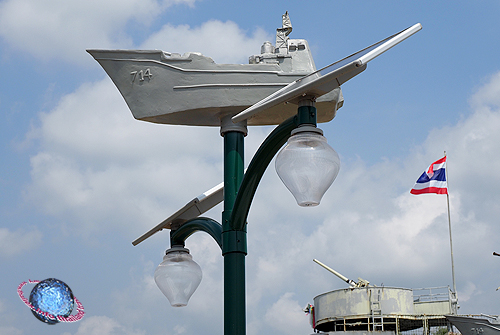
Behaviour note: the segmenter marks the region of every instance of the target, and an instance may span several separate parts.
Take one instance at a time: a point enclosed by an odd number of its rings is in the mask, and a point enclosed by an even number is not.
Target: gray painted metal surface
[[[314,328],[321,331],[345,330],[350,331],[370,331],[377,330],[386,331],[391,330],[403,331],[421,328],[427,329],[431,327],[446,326],[445,314],[456,314],[456,300],[449,287],[438,287],[412,290],[412,289],[389,287],[368,286],[361,288],[354,287],[327,292],[314,298]]]
[[[494,318],[488,319],[484,317],[461,316],[447,315],[446,318],[464,335],[500,335],[500,324],[499,320]]]
[[[458,301],[455,293],[451,291],[449,287],[433,287],[429,288],[414,288],[413,291],[414,308],[415,314],[438,315],[457,314],[458,305]]]
[[[287,13],[283,17],[283,27],[277,29],[277,42],[281,43],[276,47],[269,42],[265,42],[261,49],[261,54],[249,57],[249,64],[217,64],[210,58],[196,52],[190,52],[183,54],[165,52],[160,50],[87,50],[100,64],[111,78],[124,98],[136,119],[158,123],[204,126],[220,126],[220,121],[224,116],[236,114],[291,83],[317,70],[314,63],[307,41],[302,39],[289,39],[288,35],[291,31],[291,24]],[[297,113],[297,105],[284,103],[270,108],[247,120],[248,125],[271,125],[278,124]],[[343,103],[342,93],[339,87],[317,99],[316,105],[318,122],[327,122],[333,119],[337,110]]]
[[[343,335],[395,335],[395,331],[336,331],[332,332],[323,332],[320,334]],[[313,335],[317,335],[317,333],[313,333],[315,334],[310,334]]]
[[[336,290],[322,294],[314,298],[315,316],[316,324],[320,324],[328,321],[331,317],[346,316],[371,315],[375,307],[380,314],[387,315],[406,315],[414,313],[413,296],[411,289],[385,287],[367,287],[363,288],[351,288]]]
[[[172,229],[172,225],[178,227],[187,221],[196,218],[217,205],[223,201],[224,182],[207,191],[190,201],[176,212],[146,233],[132,242],[133,245],[136,245],[160,231],[164,229]]]

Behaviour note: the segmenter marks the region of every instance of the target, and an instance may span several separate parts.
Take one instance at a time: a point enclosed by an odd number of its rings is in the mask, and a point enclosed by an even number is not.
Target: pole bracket
[[[222,250],[222,225],[216,221],[212,219],[203,217],[199,217],[188,221],[181,226],[175,230],[171,230],[170,234],[171,246],[176,245],[180,245],[184,246],[187,238],[193,234],[198,231],[202,231],[208,233],[217,243]]]
[[[223,256],[229,253],[242,253],[247,255],[246,231],[242,231],[230,230],[231,231],[226,231],[222,233],[222,254]]]

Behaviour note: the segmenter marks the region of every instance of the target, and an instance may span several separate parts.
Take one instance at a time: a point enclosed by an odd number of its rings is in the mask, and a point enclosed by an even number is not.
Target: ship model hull
[[[136,119],[157,123],[205,126],[220,126],[220,119],[226,115],[234,115],[294,81],[312,72],[313,68],[309,70],[285,72],[279,64],[217,64],[210,58],[197,53],[188,53],[183,55],[169,54],[159,50],[87,50],[97,60],[114,82]],[[268,125],[277,124],[296,114],[297,106],[292,104],[283,104],[270,109],[248,120],[248,125]],[[343,101],[341,92],[339,87],[317,100],[318,122],[327,122],[334,118],[337,109],[341,106]],[[288,61],[293,62],[292,57],[288,57]]]
[[[262,45],[260,54],[249,57],[249,64],[217,64],[212,59],[197,52],[190,52],[183,54],[165,52],[160,50],[86,50],[95,58],[108,74],[124,98],[133,115],[137,119],[156,123],[201,126],[220,126],[223,117],[235,115],[293,82],[317,71],[307,41],[302,39],[289,39],[292,28],[288,12],[282,16],[282,27],[276,30],[276,45],[266,42]],[[276,125],[297,113],[297,106],[290,102],[274,106],[245,120],[248,125]],[[343,103],[342,90],[338,87],[316,99],[317,122],[327,122],[333,119],[337,110]]]

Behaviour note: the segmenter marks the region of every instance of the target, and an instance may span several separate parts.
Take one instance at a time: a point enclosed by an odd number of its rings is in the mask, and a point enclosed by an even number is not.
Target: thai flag
[[[422,174],[416,182],[410,193],[416,195],[427,193],[448,194],[447,190],[446,171],[446,156],[429,165],[431,166]]]

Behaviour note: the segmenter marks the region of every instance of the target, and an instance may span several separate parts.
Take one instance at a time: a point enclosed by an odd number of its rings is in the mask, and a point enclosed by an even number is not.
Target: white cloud
[[[290,326],[298,322],[299,309],[316,295],[345,285],[311,261],[318,258],[352,279],[362,277],[376,284],[430,286],[450,284],[446,197],[435,195],[411,196],[409,191],[416,179],[431,162],[441,157],[443,150],[447,149],[456,260],[461,270],[460,283],[470,282],[474,292],[482,292],[481,263],[472,261],[494,246],[500,229],[494,224],[500,213],[498,192],[500,181],[499,129],[500,125],[500,74],[496,74],[471,99],[472,113],[457,124],[433,131],[425,143],[400,161],[385,161],[369,166],[361,160],[344,162],[341,172],[318,208],[304,209],[296,207],[294,200],[275,175],[272,166],[259,187],[249,218],[249,252],[247,263],[249,324],[256,334],[261,328],[266,314],[275,321],[276,333],[287,333]],[[221,168],[222,142],[217,129],[153,125],[134,120],[118,92],[108,80],[83,85],[72,94],[65,96],[54,110],[40,116],[40,126],[29,136],[40,141],[40,150],[32,159],[32,182],[27,191],[28,198],[46,212],[79,223],[74,228],[91,235],[118,228],[141,233],[197,195],[219,182],[222,176]],[[244,62],[268,37],[259,29],[250,37],[232,22],[209,21],[198,27],[167,25],[143,43],[142,48],[159,48],[173,52],[199,51],[219,62]],[[200,316],[209,308],[211,315],[220,315],[220,303],[221,286],[215,273],[220,270],[219,251],[205,246],[211,241],[192,237],[187,245],[207,273],[189,305],[190,312]],[[186,322],[188,312],[176,311],[173,317],[164,308],[167,303],[152,281],[153,266],[127,294],[131,297],[114,296],[118,305],[132,306],[131,299],[137,299],[139,307],[162,306],[159,313],[174,320],[174,333],[191,332]],[[246,141],[253,151],[267,130],[251,129]],[[113,332],[126,322],[103,319]],[[473,302],[474,294],[468,295],[468,288],[464,290],[464,301]],[[89,318],[82,326],[91,327],[98,319]],[[123,308],[123,315],[133,315],[137,310]],[[294,297],[285,292],[297,292]]]
[[[196,234],[190,238],[188,245],[194,260],[202,266],[203,276],[202,282],[188,303],[187,307],[177,308],[172,307],[156,285],[153,275],[157,266],[161,261],[163,250],[159,250],[155,262],[143,261],[142,267],[139,271],[135,268],[130,271],[132,284],[127,288],[113,291],[110,307],[115,317],[120,323],[129,327],[142,323],[155,324],[155,329],[163,329],[157,333],[173,335],[200,333],[214,334],[222,332],[222,324],[218,321],[222,319],[222,285],[221,280],[222,266],[222,260],[219,247],[206,234]]]
[[[89,317],[85,317],[80,323],[77,332],[73,335],[143,335],[147,332],[133,329],[129,329],[120,324],[115,320],[106,316],[91,316]]]
[[[90,58],[82,51],[89,48],[123,48],[133,46],[131,37],[123,33],[125,25],[132,20],[141,25],[148,26],[167,8],[171,5],[181,3],[193,5],[196,0],[98,0],[77,1],[49,0],[40,1],[32,0],[8,0],[0,3],[0,35],[11,45],[16,49],[27,52],[38,58],[47,60],[52,58],[79,63]]]
[[[474,294],[478,294],[476,285],[475,284],[471,282],[467,282],[464,288],[460,290],[458,290],[458,295],[461,302],[467,302]]]
[[[483,86],[479,88],[477,92],[470,98],[471,106],[475,109],[479,109],[488,108],[494,110],[498,110],[500,106],[500,97],[498,93],[500,86],[500,71],[490,76]]]
[[[13,327],[4,327],[0,326],[0,333],[3,335],[23,335],[24,333],[23,331],[17,328]]]
[[[308,322],[309,317],[306,315],[297,301],[292,299],[294,295],[293,293],[287,292],[278,299],[266,312],[265,319],[267,326],[276,330],[284,334],[307,334],[311,332],[311,328]]]
[[[191,199],[219,183],[222,177],[221,165],[222,141],[217,128],[182,127],[155,125],[134,120],[124,101],[110,80],[106,79],[100,82],[84,84],[73,93],[64,96],[52,111],[40,115],[40,126],[33,129],[27,137],[31,140],[40,140],[41,150],[31,158],[33,183],[27,189],[26,196],[47,213],[60,216],[74,216],[70,221],[83,223],[79,229],[88,233],[103,228],[99,223],[105,216],[108,228],[129,226],[135,228],[134,233],[140,232],[177,209]],[[250,38],[232,22],[210,21],[197,28],[167,26],[147,41],[144,46],[156,44],[158,40],[173,40],[175,45],[184,50],[192,50],[201,44],[206,51],[231,62],[238,58],[245,59],[252,49],[258,49],[264,38],[263,33],[259,30]],[[226,47],[218,48],[220,39],[230,41]],[[137,226],[137,222],[143,222],[145,226]],[[261,135],[261,131],[254,132]]]
[[[7,326],[14,323],[11,321],[17,319],[17,315],[13,311],[14,309],[10,306],[10,302],[6,303],[0,299],[0,321],[3,326],[0,326],[0,334],[5,335],[23,335],[24,331],[18,328],[19,325],[13,326]],[[0,243],[2,243],[1,238]]]
[[[0,256],[6,257],[10,257],[16,255],[35,249],[40,246],[42,239],[42,234],[39,230],[35,229],[28,231],[22,229],[15,231],[11,231],[6,228],[0,228]]]
[[[485,156],[492,167],[500,165],[497,129],[500,125],[499,108],[489,99],[478,100],[471,115],[456,125],[432,132],[427,142],[403,162],[384,161],[368,167],[362,160],[345,162],[339,176],[318,207],[305,209],[298,207],[271,167],[259,187],[249,217],[249,253],[247,260],[249,330],[258,332],[268,309],[260,306],[273,306],[270,312],[290,307],[296,311],[316,295],[345,285],[311,261],[316,257],[355,281],[358,276],[377,284],[405,287],[451,285],[449,266],[449,246],[445,196],[437,195],[412,196],[408,193],[415,180],[430,163],[442,155],[441,147],[449,152],[450,188],[458,286],[471,306],[478,297],[475,293],[470,296],[460,287],[470,281],[480,293],[487,284],[479,274],[483,271],[481,262],[473,262],[495,246],[499,230],[494,224],[498,210],[498,169],[484,169]],[[32,159],[32,182],[27,193],[33,202],[48,212],[81,223],[74,228],[92,235],[107,229],[128,229],[138,235],[193,197],[219,182],[221,177],[222,142],[217,129],[156,125],[135,121],[111,83],[106,81],[84,85],[74,93],[65,97],[54,110],[42,116],[40,127],[31,135],[41,141],[41,149]],[[169,324],[179,333],[194,326],[186,322],[188,315],[208,318],[221,314],[220,252],[209,237],[194,237],[186,242],[196,260],[203,266],[204,280],[185,311],[176,311]],[[155,305],[160,318],[173,313],[152,280],[155,263],[125,297],[115,296],[116,306],[130,306],[121,310],[123,315],[143,315],[136,322],[154,317],[149,314]],[[268,130],[251,129],[246,141],[253,150]],[[485,91],[498,89],[494,80],[484,87]],[[297,292],[294,300],[285,292]],[[131,298],[142,311],[134,309]],[[213,306],[208,316],[206,306]],[[475,97],[481,97],[482,88]],[[287,332],[276,329],[277,334]]]
[[[409,195],[414,182],[429,164],[442,156],[445,148],[448,153],[448,168],[450,184],[450,199],[457,286],[467,304],[461,308],[465,312],[471,311],[483,297],[479,294],[489,289],[492,293],[498,285],[495,274],[483,275],[490,272],[486,257],[491,258],[491,253],[496,247],[500,230],[496,222],[499,215],[500,161],[500,104],[497,98],[500,94],[500,74],[496,74],[472,97],[473,112],[456,125],[434,130],[425,143],[402,161],[384,161],[368,167],[361,161],[348,161],[344,163],[340,174],[318,208],[304,210],[293,207],[293,199],[273,177],[268,177],[261,185],[252,207],[248,230],[253,239],[249,244],[257,249],[264,246],[264,250],[248,258],[252,270],[248,271],[250,292],[249,305],[255,309],[264,300],[279,299],[278,292],[288,291],[301,292],[296,298],[305,304],[313,296],[344,285],[341,281],[312,262],[312,258],[317,258],[355,281],[358,276],[378,285],[410,287],[451,285],[451,273],[446,195]]]
[[[273,334],[310,333],[307,317],[301,310],[317,294],[346,285],[311,261],[318,258],[354,280],[359,276],[378,284],[401,286],[450,284],[447,222],[445,197],[436,195],[412,196],[407,193],[427,165],[447,150],[458,284],[461,302],[483,308],[479,295],[492,293],[499,284],[496,273],[487,273],[497,265],[484,262],[498,244],[500,204],[498,195],[500,163],[500,73],[496,73],[470,99],[472,111],[457,124],[432,131],[426,142],[405,158],[368,165],[361,160],[346,159],[338,178],[317,209],[298,208],[294,200],[270,168],[257,192],[248,221],[249,253],[247,257],[247,293],[249,334],[256,334],[273,327]],[[117,232],[138,236],[191,199],[221,181],[222,141],[216,129],[154,125],[134,120],[119,93],[109,80],[86,84],[62,98],[56,108],[40,116],[39,124],[28,137],[40,144],[38,152],[31,157],[31,182],[26,189],[26,197],[41,210],[59,218],[53,225],[69,222],[80,257],[85,260],[88,252],[77,243],[82,234],[116,241]],[[57,59],[78,64],[85,62],[99,66],[83,50],[87,48],[135,48],[133,36],[125,31],[130,22],[146,28],[172,4],[194,5],[195,0],[89,0],[85,1],[43,0],[5,0],[0,2],[0,37],[13,48],[43,60]],[[144,270],[132,280],[121,272],[118,263],[127,263],[126,258],[112,263],[120,282],[110,300],[109,316],[86,316],[78,325],[77,335],[143,334],[159,333],[163,334],[220,333],[222,317],[221,253],[209,237],[198,234],[188,239],[187,246],[204,271],[203,281],[186,309],[172,309],[151,278],[164,250],[158,250],[154,260],[144,259]],[[262,42],[271,38],[263,30],[245,31],[233,22],[212,20],[197,26],[165,25],[141,44],[139,48],[153,48],[173,52],[199,51],[220,63],[244,63],[249,55],[257,53]],[[24,231],[0,228],[0,255],[13,256],[41,246],[42,234],[39,230]],[[249,152],[253,152],[268,130],[251,128],[245,144]],[[104,266],[111,266],[104,257],[95,261],[95,280]],[[0,327],[0,334],[23,334],[18,328]],[[0,312],[7,309],[0,301]],[[198,319],[196,326],[188,321]],[[86,285],[94,285],[86,278]]]
[[[165,51],[178,53],[193,52],[200,52],[209,57],[213,58],[216,63],[248,63],[248,56],[260,53],[260,47],[264,41],[269,40],[270,36],[266,32],[261,29],[256,29],[251,36],[247,36],[246,32],[239,28],[237,24],[231,21],[223,22],[215,20],[211,20],[198,27],[191,27],[187,25],[174,26],[170,25],[163,26],[161,30],[151,36],[142,44],[141,48],[146,49],[161,49]]]
[[[164,219],[166,214],[176,210],[186,202],[220,182],[221,170],[219,159],[221,140],[216,128],[173,127],[152,124],[136,121],[109,80],[96,83],[84,85],[74,93],[64,97],[56,108],[49,113],[41,115],[41,125],[28,136],[32,139],[40,139],[41,150],[31,158],[32,172],[32,184],[27,188],[26,196],[46,212],[58,216],[68,215],[78,222],[83,223],[82,230],[89,231],[102,228],[99,223],[106,217],[107,227],[135,227],[134,233],[144,230],[146,226],[137,227],[137,223],[150,224]]]

